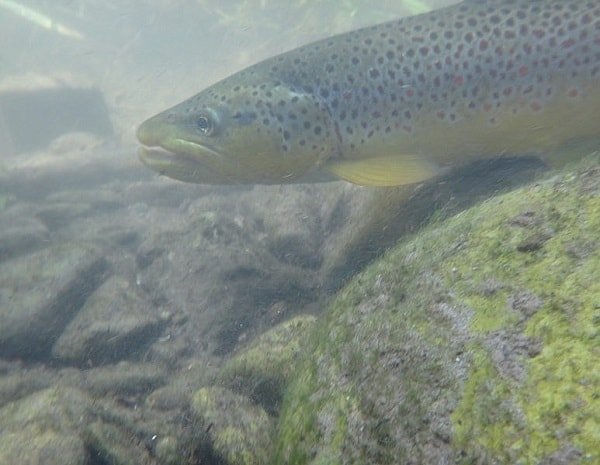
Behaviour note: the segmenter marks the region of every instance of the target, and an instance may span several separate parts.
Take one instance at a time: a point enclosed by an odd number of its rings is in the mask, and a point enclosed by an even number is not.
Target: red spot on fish
[[[486,40],[481,40],[479,46],[479,47],[481,51],[485,51],[488,47],[489,46],[489,42]]]
[[[513,90],[512,87],[508,87],[503,90],[503,95],[508,96],[506,97],[510,96]]]
[[[407,89],[406,94],[409,97],[413,97],[415,93],[413,89]]]
[[[460,86],[464,84],[464,77],[461,75],[455,75],[453,81],[454,86]]]
[[[576,89],[570,89],[567,94],[569,97],[574,98],[578,96],[579,95],[579,91]]]
[[[535,102],[531,102],[530,107],[534,112],[537,112],[541,110],[542,109],[542,105],[538,102],[534,101]]]
[[[352,92],[348,91],[345,91],[343,94],[343,98],[346,100],[348,100],[352,98]]]
[[[483,108],[484,111],[486,112],[490,112],[492,108],[492,104],[490,103],[484,103]]]
[[[445,115],[445,112],[442,110],[438,110],[436,114],[438,118],[443,119],[444,119]]]
[[[528,75],[529,71],[528,67],[523,65],[523,66],[520,67],[518,73],[519,71],[519,76],[524,77]]]
[[[545,31],[541,29],[537,29],[532,31],[533,35],[537,38],[543,38],[545,35]]]
[[[568,48],[573,46],[575,44],[575,40],[572,38],[570,38],[562,42],[561,46],[564,48]]]

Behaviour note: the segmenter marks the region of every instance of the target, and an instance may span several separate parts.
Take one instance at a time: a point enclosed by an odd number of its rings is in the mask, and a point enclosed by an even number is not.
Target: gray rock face
[[[40,221],[27,215],[23,215],[23,210],[20,208],[16,209],[9,209],[0,213],[0,262],[4,261],[30,251],[39,246],[48,238],[48,231],[45,225]]]
[[[167,230],[149,231],[138,249],[137,259],[139,283],[152,302],[176,310],[175,321],[184,320],[172,330],[173,342],[182,337],[187,340],[187,352],[178,356],[191,356],[199,348],[212,354],[225,355],[257,328],[270,324],[271,310],[277,308],[289,315],[320,299],[318,270],[321,259],[320,250],[327,234],[327,219],[332,215],[339,195],[339,185],[326,188],[310,187],[285,190],[285,196],[270,198],[266,189],[258,188],[242,195],[208,195],[182,206],[183,216]]]
[[[90,296],[81,309],[65,329],[52,348],[52,355],[60,360],[81,365],[88,363],[94,365],[123,359],[134,358],[158,335],[165,322],[153,307],[122,277],[113,276],[104,283]]]
[[[98,251],[90,247],[71,244],[53,246],[36,253],[3,263],[0,268],[0,356],[34,359],[46,358],[50,348],[66,326],[100,282],[107,264]]]

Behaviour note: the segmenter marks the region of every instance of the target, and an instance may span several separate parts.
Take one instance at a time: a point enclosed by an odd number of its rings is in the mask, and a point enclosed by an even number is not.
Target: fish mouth
[[[176,138],[169,146],[176,146],[175,150],[168,148],[163,145],[141,145],[137,151],[138,157],[143,164],[162,175],[187,182],[204,183],[212,184],[216,182],[222,182],[215,168],[224,161],[220,153],[208,146]]]

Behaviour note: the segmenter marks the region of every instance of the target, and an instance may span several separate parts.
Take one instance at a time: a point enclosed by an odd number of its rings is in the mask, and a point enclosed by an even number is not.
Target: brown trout
[[[543,155],[571,141],[600,135],[600,0],[468,0],[454,6],[353,31],[315,42],[255,64],[221,81],[181,103],[145,121],[138,129],[141,161],[158,172],[182,181],[215,184],[273,184],[343,179],[362,185],[391,186],[417,183],[436,176],[446,168],[480,158],[537,153]]]

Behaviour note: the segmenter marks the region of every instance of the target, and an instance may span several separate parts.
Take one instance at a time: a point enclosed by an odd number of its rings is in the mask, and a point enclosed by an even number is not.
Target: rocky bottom
[[[600,287],[600,174],[597,155],[561,172],[482,202],[496,191],[530,181],[541,166],[527,161],[498,165],[479,181],[482,166],[471,168],[471,190],[453,180],[470,178],[468,170],[415,191],[385,227],[365,228],[370,192],[341,183],[280,188],[213,188],[180,184],[159,178],[126,163],[107,146],[76,138],[62,142],[94,162],[90,165],[65,163],[64,153],[39,153],[4,168],[0,205],[0,464],[263,464],[596,463],[600,412],[597,375]],[[512,177],[502,167],[514,166],[520,175]],[[386,247],[398,241],[393,250],[380,257]],[[369,261],[377,262],[357,274]]]

